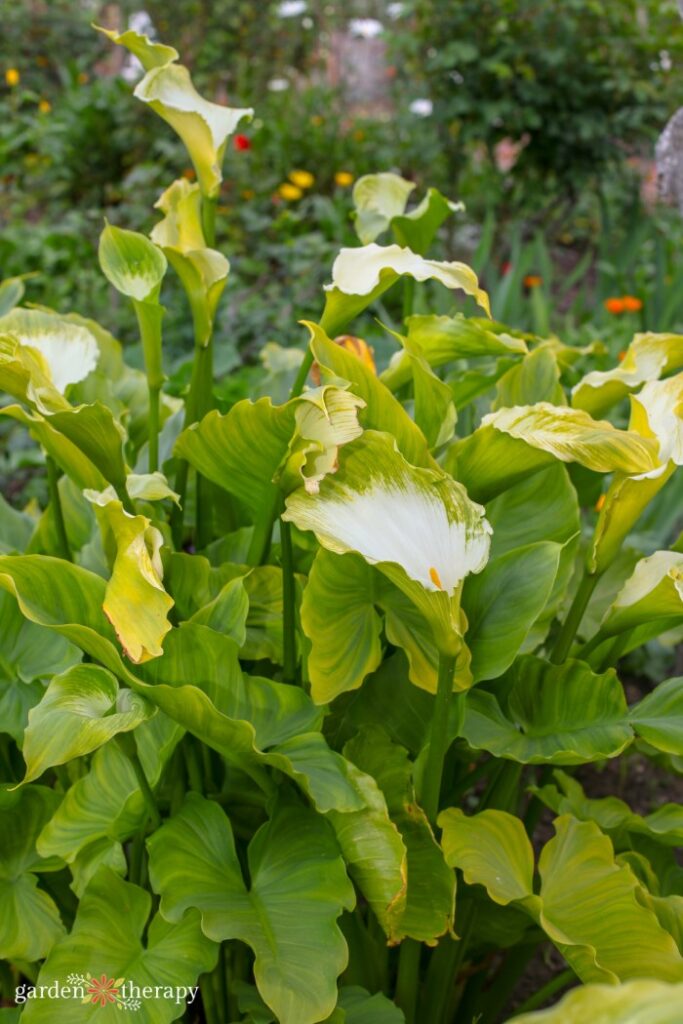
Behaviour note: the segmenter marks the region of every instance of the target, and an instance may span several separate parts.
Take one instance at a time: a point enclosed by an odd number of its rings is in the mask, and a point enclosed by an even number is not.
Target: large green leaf
[[[493,405],[494,409],[509,407],[534,405],[539,402],[546,402],[559,406],[567,405],[564,392],[560,382],[560,369],[556,355],[550,344],[542,344],[535,348],[498,379],[496,387],[496,399]]]
[[[471,670],[474,681],[497,678],[510,666],[535,621],[542,613],[551,594],[558,570],[562,549],[562,545],[549,541],[541,541],[521,548],[515,548],[489,562],[482,573],[467,580],[463,592],[463,607],[469,624],[466,636],[467,645],[472,655]]]
[[[450,866],[460,868],[467,883],[485,885],[491,900],[505,906],[511,902],[534,903],[533,888],[534,858],[533,849],[521,821],[512,815],[498,810],[486,810],[470,818],[460,810],[451,808],[439,814],[438,823],[442,830],[442,845],[446,861]]]
[[[541,913],[538,921],[582,981],[615,981],[646,976],[667,981],[683,980],[683,960],[673,939],[660,925],[652,911],[641,905],[638,896],[638,881],[630,868],[615,864],[612,844],[593,822],[578,822],[567,814],[555,820],[556,836],[546,844],[539,858]]]
[[[683,676],[667,680],[660,684],[642,700],[630,708],[629,720],[637,734],[658,750],[679,756],[683,755]]]
[[[672,803],[663,804],[652,813],[644,816],[634,813],[625,801],[613,796],[595,799],[586,797],[580,783],[575,779],[560,770],[555,770],[552,775],[556,783],[530,788],[534,794],[557,814],[570,814],[579,820],[594,821],[602,830],[616,837],[628,832],[644,835],[666,846],[680,846],[683,842],[683,805]]]
[[[468,694],[462,734],[475,749],[485,749],[498,756],[526,763],[578,764],[616,756],[632,742],[634,735],[621,685],[613,668],[598,676],[583,662],[570,660],[561,665],[553,665],[539,658],[528,655],[518,659],[512,671],[511,685],[507,688],[502,706],[492,693],[477,688]]]
[[[657,449],[654,441],[633,431],[618,430],[606,421],[596,421],[583,411],[541,402],[536,405],[501,409],[484,417],[480,427],[469,437],[454,444],[449,452],[448,467],[465,484],[475,500],[487,501],[530,474],[546,467],[555,461],[574,462],[596,472],[646,473],[657,466]]]
[[[0,731],[9,734],[20,743],[27,721],[28,711],[40,700],[44,692],[42,681],[80,661],[81,655],[77,648],[63,638],[27,620],[22,614],[11,594],[0,592],[0,725]]]
[[[64,984],[69,976],[79,976],[87,994],[89,976],[120,981],[118,999],[91,1011],[102,1024],[120,1023],[122,1009],[134,1009],[124,1001],[136,999],[134,988],[158,987],[153,998],[141,998],[135,1019],[146,1024],[167,1024],[184,1014],[186,998],[196,998],[196,983],[199,975],[213,968],[219,947],[202,933],[198,912],[190,911],[179,921],[171,924],[156,913],[147,924],[153,901],[149,893],[124,881],[108,868],[102,867],[89,884],[81,900],[71,933],[55,945],[39,974],[37,985]],[[35,999],[28,1003],[22,1018],[29,1024],[80,1024],[86,1015],[80,999],[59,999]],[[186,990],[184,998],[178,1000],[175,993],[178,986]]]
[[[339,448],[361,433],[357,420],[357,411],[363,400],[338,387],[321,387],[280,406],[273,406],[269,398],[239,401],[224,417],[215,411],[181,433],[175,445],[175,454],[185,459],[203,475],[236,496],[245,506],[254,520],[277,499],[278,489],[273,485],[277,475],[286,474],[282,482],[289,489],[303,483],[314,489],[324,473],[333,471]]]
[[[116,678],[107,670],[93,664],[80,664],[53,678],[39,704],[29,712],[28,725],[24,733],[23,753],[26,764],[25,783],[39,777],[48,767],[61,764],[91,752],[106,743],[116,734],[134,729],[154,713],[155,707],[137,693],[129,690],[120,690]]]
[[[31,963],[47,955],[64,930],[58,909],[51,897],[38,886],[37,872],[57,870],[62,864],[54,859],[44,859],[36,850],[36,839],[46,821],[50,819],[60,802],[60,795],[52,790],[36,786],[32,786],[13,793],[0,790],[0,957],[12,960],[21,960]]]
[[[545,845],[539,857],[540,894],[532,894],[533,851],[520,820],[502,811],[486,811],[467,819],[461,811],[453,809],[443,812],[438,819],[444,830],[443,843],[448,863],[462,869],[469,884],[484,884],[492,900],[499,903],[513,903],[536,920],[583,982],[602,981],[613,983],[645,975],[667,981],[683,980],[683,959],[671,935],[660,925],[654,912],[640,903],[638,880],[628,865],[616,863],[611,842],[593,822],[579,822],[567,814],[555,820],[556,836]]]
[[[312,1024],[332,1012],[336,1002],[336,978],[346,965],[347,947],[335,921],[343,910],[354,907],[354,894],[328,825],[310,810],[283,802],[277,805],[270,820],[259,830],[248,848],[249,884],[245,882],[236,851],[229,819],[217,804],[191,793],[180,812],[149,839],[150,875],[154,889],[161,894],[161,911],[168,920],[181,921],[188,908],[199,909],[204,933],[216,941],[239,939],[251,946],[256,956],[254,974],[260,994],[283,1024]]]
[[[392,937],[394,941],[405,936],[432,944],[441,936],[452,929],[455,903],[455,877],[445,861],[425,814],[417,804],[412,779],[412,766],[406,749],[392,742],[383,728],[374,727],[363,730],[344,747],[345,755],[376,780],[385,796],[391,817],[399,829],[407,851],[407,896]]]
[[[313,699],[318,703],[327,703],[340,693],[357,688],[368,674],[376,669],[381,662],[382,652],[380,640],[381,621],[375,609],[374,580],[377,573],[357,554],[336,555],[321,547],[315,557],[304,592],[301,613],[302,626],[312,645],[308,665]]]
[[[4,496],[0,494],[0,554],[6,554],[23,552],[27,546],[35,525],[34,519],[25,512],[20,512],[7,502]]]
[[[382,993],[371,995],[364,989],[359,986],[350,986],[340,988],[338,1006],[345,1012],[344,1024],[404,1024],[405,1019],[402,1011]]]
[[[475,272],[464,263],[428,260],[398,245],[381,246],[371,243],[360,248],[342,248],[335,260],[332,270],[332,282],[325,287],[327,297],[320,327],[331,336],[336,336],[357,315],[388,289],[404,274],[418,281],[433,279],[452,289],[460,289],[472,296],[486,313],[490,313],[488,295],[480,287]]]
[[[167,715],[245,771],[255,764],[271,765],[295,780],[323,813],[333,809],[348,813],[367,806],[364,795],[351,777],[346,760],[330,749],[319,731],[302,731],[300,718],[303,691],[267,680],[250,680],[248,697],[225,686],[226,661],[236,660],[236,647],[230,639],[204,626],[188,624],[170,633],[166,641],[167,654],[138,668],[135,676],[123,663],[114,643],[113,631],[101,609],[105,583],[100,577],[63,560],[38,556],[4,556],[0,558],[0,585],[18,595],[23,614],[71,639],[133,689],[165,711]],[[295,733],[284,742],[277,742],[264,753],[257,747],[257,737],[265,726],[272,730],[275,724],[280,735],[290,729]],[[219,693],[245,712],[248,718],[234,718],[216,707],[208,691]],[[310,704],[302,710],[310,730],[316,729],[320,712]],[[296,706],[292,718],[282,718],[281,703]],[[195,671],[196,659],[201,659],[202,673]]]
[[[679,1024],[681,1004],[683,1000],[683,985],[649,980],[637,980],[618,985],[593,984],[578,987],[569,992],[553,1007],[533,1013],[517,1015],[509,1019],[505,1024],[586,1024],[589,1020],[593,1024]]]

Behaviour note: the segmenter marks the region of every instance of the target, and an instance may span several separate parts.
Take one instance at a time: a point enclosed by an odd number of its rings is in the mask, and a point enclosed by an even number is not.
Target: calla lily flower
[[[177,63],[178,53],[174,48],[150,42],[149,38],[132,31],[118,34],[101,29],[115,43],[124,46],[140,60],[147,73],[135,88],[134,95],[148,105],[174,129],[185,145],[194,166],[202,194],[208,198],[216,198],[222,179],[221,167],[228,137],[234,132],[242,120],[253,116],[253,108],[229,108],[207,101],[196,91],[187,68]]]
[[[221,168],[228,138],[233,134],[242,120],[253,116],[253,108],[228,108],[205,100],[195,89],[188,70],[183,65],[170,64],[150,70],[135,88],[134,96],[146,103],[173,128],[183,141],[194,166],[202,194],[209,198],[215,198],[218,194],[222,178]]]
[[[655,467],[638,475],[616,475],[605,495],[595,532],[589,567],[590,573],[602,573],[617,555],[624,539],[647,505],[662,488],[679,465],[683,465],[683,373],[667,379],[647,383],[637,395],[631,397],[630,431],[655,441],[658,454]]]
[[[372,243],[362,247],[341,249],[332,267],[332,282],[325,286],[327,300],[320,327],[331,337],[342,332],[345,326],[360,312],[396,282],[400,276],[407,275],[418,281],[433,279],[452,289],[459,289],[474,297],[478,304],[490,315],[490,307],[487,293],[479,287],[477,276],[471,268],[461,262],[445,262],[427,259],[399,245],[382,246]]]
[[[436,188],[430,188],[418,206],[406,213],[407,201],[416,184],[390,172],[362,176],[355,184],[353,194],[355,209],[354,217],[357,234],[364,245],[375,241],[377,237],[390,227],[399,244],[421,254],[425,253],[441,225],[450,214],[464,209],[463,204],[449,201]]]
[[[283,518],[303,530],[312,530],[323,547],[338,553],[356,552],[386,575],[416,604],[432,627],[439,650],[456,654],[461,647],[459,598],[462,584],[467,574],[481,572],[488,560],[491,530],[483,508],[470,500],[463,486],[444,473],[411,466],[399,452],[391,435],[366,430],[362,436],[341,451],[339,472],[322,480],[317,495],[300,488],[288,497]]]
[[[205,346],[211,337],[216,309],[225,285],[230,266],[228,260],[219,252],[207,246],[202,228],[201,211],[201,192],[197,184],[192,184],[183,178],[176,181],[164,192],[155,205],[165,214],[164,219],[155,226],[151,233],[151,240],[161,248],[180,278],[191,306],[197,343]]]
[[[39,310],[16,308],[0,319],[0,332],[12,335],[23,348],[30,348],[41,355],[44,384],[49,382],[59,394],[63,395],[68,386],[84,380],[96,367],[99,356],[99,347],[93,334],[83,326],[68,321],[54,314]]]
[[[644,383],[657,380],[663,375],[683,366],[683,335],[673,334],[658,334],[649,332],[636,335],[620,364],[609,371],[594,371],[587,374],[572,390],[572,406],[589,411],[594,416],[601,415],[628,394],[636,390]]]
[[[605,615],[598,636],[606,638],[639,626],[650,627],[653,636],[679,624],[683,619],[683,554],[672,551],[658,551],[648,557],[640,560]]]
[[[163,587],[163,568],[160,552],[164,539],[159,530],[152,526],[149,519],[140,515],[131,515],[124,510],[121,502],[113,499],[110,491],[97,492],[87,489],[84,496],[94,505],[102,534],[105,550],[112,566],[111,577],[106,586],[103,610],[115,629],[118,638],[128,658],[135,663],[141,663],[163,654],[162,643],[171,626],[167,616],[174,603]]]

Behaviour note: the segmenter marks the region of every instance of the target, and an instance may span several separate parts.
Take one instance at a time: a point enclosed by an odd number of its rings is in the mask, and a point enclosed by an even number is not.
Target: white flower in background
[[[371,39],[377,37],[384,31],[384,27],[381,22],[376,19],[370,18],[355,18],[350,20],[348,27],[351,35],[367,39]]]
[[[670,54],[667,50],[661,50],[660,53],[660,67],[663,71],[667,72],[672,69],[673,63]]]
[[[277,15],[282,18],[287,18],[296,17],[304,13],[308,9],[305,0],[283,0],[278,6],[276,10]]]
[[[303,18],[301,24],[304,29],[310,29],[314,27],[314,22],[312,18],[307,16]]]
[[[433,111],[433,102],[427,98],[419,98],[412,101],[409,106],[410,112],[422,117],[428,117],[432,115]]]
[[[396,20],[403,16],[405,7],[404,3],[400,2],[393,2],[388,4],[386,9],[388,17],[392,20]]]
[[[152,20],[146,11],[133,12],[128,21],[128,30],[148,37],[151,41],[157,37]],[[129,54],[121,69],[120,75],[126,81],[131,83],[137,81],[144,73],[143,65],[134,54]]]
[[[289,83],[287,79],[283,78],[273,78],[268,83],[268,89],[272,92],[282,92],[289,89]]]

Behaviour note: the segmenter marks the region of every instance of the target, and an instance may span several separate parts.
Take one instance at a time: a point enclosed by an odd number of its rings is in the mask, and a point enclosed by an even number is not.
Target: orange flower
[[[617,358],[619,362],[623,362],[626,356],[626,350],[622,350],[618,353]]]
[[[538,275],[531,274],[524,276],[523,283],[526,288],[532,288],[540,286],[542,283],[542,278]]]
[[[88,73],[84,72],[80,72],[77,77],[77,81],[79,85],[84,85],[88,83],[89,77]]]
[[[187,168],[182,171],[182,177],[189,181],[193,181],[196,177],[196,171],[192,168]]]
[[[611,314],[616,315],[623,313],[625,309],[624,300],[619,297],[610,297],[605,300],[604,305],[605,309]]]
[[[595,505],[595,511],[600,512],[605,504],[606,498],[606,494],[602,493],[599,497]]]
[[[628,295],[622,297],[624,311],[629,312],[635,312],[640,311],[643,307],[643,303],[641,299],[637,297]]]

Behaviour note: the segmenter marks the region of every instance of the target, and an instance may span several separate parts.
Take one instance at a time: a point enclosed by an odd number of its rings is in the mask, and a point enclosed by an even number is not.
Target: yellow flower
[[[293,170],[288,176],[291,182],[300,189],[307,189],[313,186],[315,179],[313,175],[309,171],[303,170]]]
[[[354,175],[347,171],[339,171],[335,173],[334,178],[335,184],[340,187],[350,187],[354,180]]]
[[[40,114],[46,114],[50,113],[52,108],[50,102],[46,99],[42,98],[39,102],[38,107]]]
[[[89,75],[85,72],[80,72],[77,77],[78,84],[83,85],[87,84],[89,80]]]
[[[303,195],[303,190],[296,185],[288,182],[284,182],[279,186],[277,191],[281,198],[290,201],[295,201],[301,199]]]
[[[17,86],[20,82],[20,73],[18,69],[11,67],[6,70],[5,75],[5,80],[8,87],[12,88]]]

